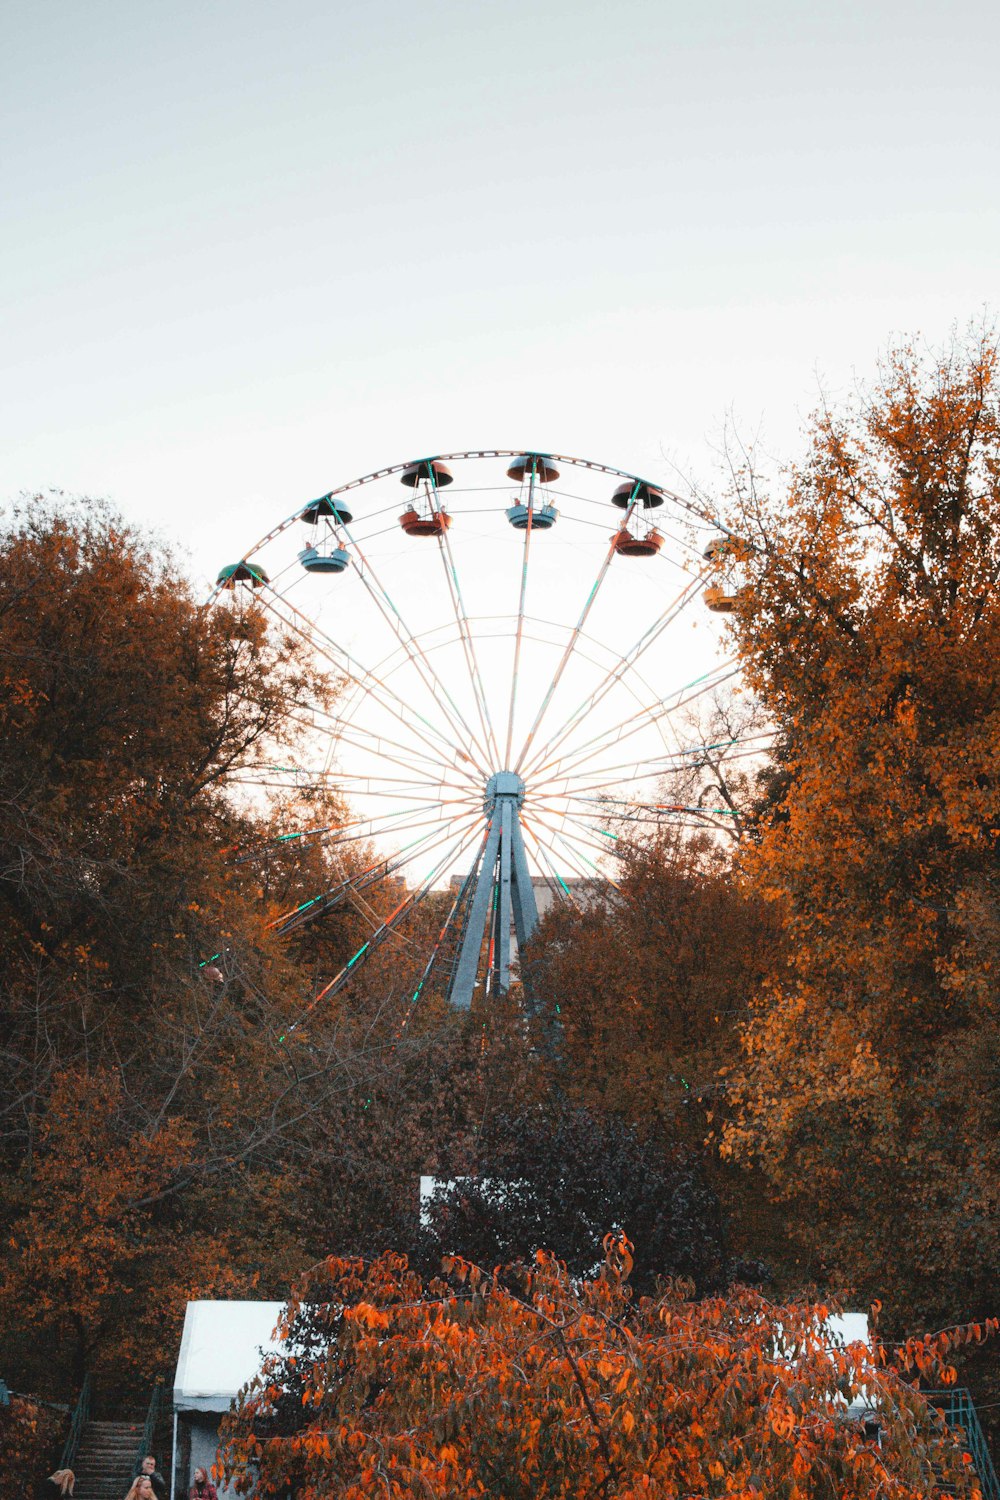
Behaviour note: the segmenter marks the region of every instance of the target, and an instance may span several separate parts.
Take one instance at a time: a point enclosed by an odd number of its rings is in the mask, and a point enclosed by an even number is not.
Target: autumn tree
[[[175,1321],[187,1294],[221,1285],[216,1274],[274,1291],[336,1237],[358,1247],[367,1206],[381,1228],[412,1203],[433,1115],[420,1062],[438,1050],[441,1097],[448,1097],[441,1015],[408,1022],[413,945],[387,952],[370,985],[317,1006],[315,998],[389,897],[375,884],[364,909],[335,905],[318,926],[285,932],[285,914],[342,882],[353,856],[288,834],[319,823],[335,829],[345,814],[337,795],[309,789],[264,802],[241,788],[243,768],[310,743],[312,711],[329,703],[338,687],[244,595],[204,610],[167,550],[99,505],[35,502],[15,514],[0,538],[0,939],[0,1282],[12,1327],[19,1328],[18,1367],[49,1395],[62,1367],[47,1352],[54,1340],[80,1366],[150,1374],[162,1351],[157,1319],[169,1300]],[[181,1255],[188,1240],[205,1245],[206,1255]],[[74,1230],[81,1192],[89,1204]]]
[[[597,1116],[557,1095],[530,1109],[498,1115],[476,1143],[475,1175],[439,1183],[425,1210],[433,1249],[491,1265],[531,1255],[536,1249],[549,1247],[573,1274],[584,1275],[600,1262],[602,1237],[611,1228],[626,1235],[641,1247],[631,1281],[641,1290],[651,1290],[658,1276],[687,1276],[702,1290],[718,1288],[729,1273],[719,1200],[706,1180],[699,1156],[682,1149],[666,1149],[657,1139],[645,1138],[615,1115]]]
[[[447,1259],[441,1276],[426,1283],[396,1254],[369,1263],[330,1258],[299,1285],[280,1323],[285,1346],[243,1393],[225,1431],[222,1464],[240,1491],[275,1497],[292,1491],[303,1500],[362,1500],[366,1496],[520,1500],[601,1496],[608,1500],[761,1495],[787,1500],[884,1496],[891,1500],[981,1494],[966,1455],[904,1375],[918,1366],[933,1377],[953,1378],[949,1351],[978,1330],[911,1342],[901,1351],[839,1344],[826,1327],[830,1308],[816,1304],[773,1305],[749,1290],[695,1303],[681,1283],[652,1298],[631,1297],[629,1243],[609,1236],[603,1270],[581,1281],[545,1251],[532,1262],[485,1273],[464,1261]],[[865,1439],[864,1413],[881,1436]]]
[[[535,979],[547,1021],[558,1037],[559,1079],[570,1097],[592,1110],[615,1114],[669,1141],[700,1149],[720,1093],[719,1068],[735,1058],[739,1028],[760,980],[782,953],[781,927],[733,865],[729,849],[706,837],[688,837],[666,828],[653,837],[623,845],[615,893],[578,911],[562,909],[546,917],[534,949]]]
[[[152,1348],[178,1334],[188,1296],[224,1294],[253,1285],[234,1271],[226,1236],[211,1225],[211,1199],[171,1192],[197,1161],[197,1139],[192,1125],[174,1117],[150,1133],[129,1113],[120,1078],[112,1072],[57,1074],[38,1140],[31,1180],[19,1183],[22,1213],[13,1224],[7,1254],[0,1264],[0,1317],[5,1327],[6,1358],[31,1363],[25,1346],[41,1346],[45,1360],[78,1389],[87,1371],[118,1384],[124,1372],[141,1372]],[[152,1371],[146,1366],[145,1384],[151,1384]]]
[[[993,1312],[1000,1278],[1000,1035],[997,980],[1000,948],[996,746],[1000,735],[1000,397],[995,340],[974,335],[932,356],[904,346],[889,354],[875,387],[842,410],[824,408],[814,420],[808,457],[772,489],[750,467],[735,467],[736,497],[728,522],[743,539],[734,560],[746,575],[734,626],[750,684],[778,730],[770,796],[761,804],[756,845],[743,859],[743,873],[780,915],[787,937],[787,956],[759,988],[724,1140],[725,1151],[761,1164],[787,1201],[789,1230],[811,1246],[815,1271],[893,1290],[901,1318],[918,1321]]]
[[[56,1466],[67,1423],[61,1412],[23,1397],[12,1394],[6,1404],[0,1405],[0,1500],[31,1500],[37,1492],[38,1476],[52,1472]]]

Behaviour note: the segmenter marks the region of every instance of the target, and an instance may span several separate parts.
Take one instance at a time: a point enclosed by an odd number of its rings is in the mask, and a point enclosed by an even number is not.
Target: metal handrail
[[[133,1469],[137,1474],[143,1459],[149,1452],[153,1444],[158,1417],[164,1377],[160,1376],[155,1380],[140,1441],[136,1453]]]
[[[63,1469],[72,1469],[80,1444],[84,1428],[90,1416],[91,1388],[91,1378],[89,1372],[84,1377],[77,1402],[72,1414],[69,1431],[60,1461],[59,1467]]]
[[[975,1471],[979,1478],[984,1500],[1000,1500],[1000,1485],[971,1394],[967,1387],[925,1391],[921,1393],[932,1406],[943,1410],[945,1423],[952,1429],[960,1428],[964,1435],[964,1445],[972,1460]]]

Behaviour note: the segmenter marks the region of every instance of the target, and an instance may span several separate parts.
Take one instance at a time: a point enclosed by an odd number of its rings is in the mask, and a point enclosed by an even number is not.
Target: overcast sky
[[[7,0],[2,39],[3,182],[0,496],[51,487],[106,496],[185,546],[198,579],[245,550],[267,519],[355,474],[417,454],[494,444],[561,450],[666,479],[664,454],[703,479],[712,477],[712,444],[730,407],[780,455],[794,454],[821,375],[834,394],[866,374],[893,333],[918,332],[934,343],[996,300],[999,14],[995,3],[852,3],[621,1],[617,4],[368,0],[141,4]]]

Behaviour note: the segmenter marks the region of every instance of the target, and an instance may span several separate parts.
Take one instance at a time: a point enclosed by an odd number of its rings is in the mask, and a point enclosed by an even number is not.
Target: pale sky
[[[520,447],[593,459],[683,491],[683,474],[711,486],[726,413],[780,459],[794,456],[820,388],[846,394],[895,335],[917,334],[934,344],[997,302],[999,9],[993,0],[854,0],[823,6],[781,0],[459,4],[455,0],[241,3],[7,0],[0,37],[3,232],[0,236],[0,502],[49,488],[104,497],[181,548],[198,592],[306,501],[372,469],[449,450]],[[528,608],[568,631],[607,548],[608,486],[587,502],[565,501],[557,530],[539,538]],[[376,529],[377,485],[358,492],[360,524],[416,632],[450,616],[435,544],[402,537],[393,514],[402,494],[395,479]],[[600,677],[599,655],[641,637],[677,584],[676,560],[616,561],[594,619],[598,654],[574,664],[577,699]],[[338,643],[373,665],[394,645],[355,571],[335,580],[303,577],[291,530],[276,543],[282,579]],[[457,514],[453,534],[471,616],[516,610],[521,544],[505,523],[498,465],[494,513]],[[717,621],[698,596],[645,661],[633,701],[660,704],[721,657]],[[559,654],[533,641],[522,663],[518,723],[528,724]],[[465,761],[421,762],[425,795],[444,797]],[[508,714],[510,667],[506,658],[487,672],[499,722]],[[432,661],[453,686],[465,670],[456,645]],[[389,680],[414,705],[424,688],[409,666]],[[584,868],[553,843],[552,857],[571,874]],[[365,809],[400,806],[369,786]],[[360,740],[359,765],[372,774],[371,740]],[[483,624],[478,648],[489,663],[489,626]],[[361,693],[358,732],[373,701]]]
[[[61,3],[7,0],[2,37],[3,188],[0,497],[51,487],[102,495],[187,548],[199,585],[279,516],[348,477],[415,455],[496,444],[569,452],[677,483],[663,456],[710,481],[714,443],[729,408],[780,456],[793,455],[820,376],[835,394],[867,374],[894,333],[917,332],[934,342],[996,300],[999,10],[994,3],[713,3],[397,3]]]

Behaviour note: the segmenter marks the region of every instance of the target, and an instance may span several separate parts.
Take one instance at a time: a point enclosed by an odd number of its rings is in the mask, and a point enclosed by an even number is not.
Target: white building
[[[241,1388],[258,1373],[264,1354],[277,1350],[274,1332],[284,1304],[280,1302],[242,1301],[192,1301],[187,1304],[173,1392],[174,1412],[171,1500],[186,1500],[196,1467],[203,1467],[210,1473],[215,1461],[221,1420]],[[218,1485],[219,1498],[235,1500],[235,1491]]]

